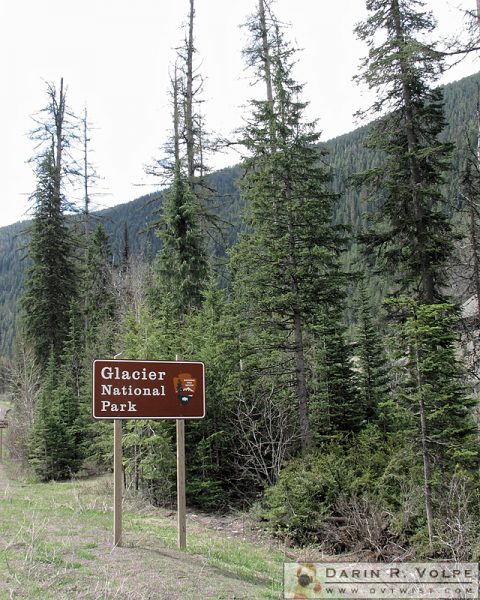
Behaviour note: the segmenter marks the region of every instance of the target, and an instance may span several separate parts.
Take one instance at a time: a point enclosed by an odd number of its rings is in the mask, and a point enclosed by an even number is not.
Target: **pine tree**
[[[392,301],[400,306],[404,312],[404,320],[401,326],[404,340],[408,347],[411,378],[407,386],[413,387],[416,394],[422,396],[429,428],[428,433],[428,443],[433,450],[431,459],[444,475],[448,469],[459,465],[470,466],[477,453],[471,446],[472,436],[475,432],[475,426],[469,408],[475,405],[475,401],[468,397],[467,389],[464,384],[464,375],[456,354],[456,336],[452,327],[458,320],[458,309],[452,304],[422,305],[405,298]],[[408,394],[404,399],[408,401]]]
[[[362,237],[368,249],[376,252],[378,268],[393,279],[393,293],[401,291],[408,295],[405,301],[408,308],[403,333],[409,341],[399,360],[408,361],[411,385],[400,385],[409,401],[406,406],[418,427],[412,435],[418,442],[423,465],[425,509],[430,547],[433,542],[434,505],[432,491],[432,480],[438,459],[446,467],[452,468],[452,462],[444,461],[445,453],[440,444],[452,445],[447,440],[449,430],[448,419],[437,419],[438,414],[467,417],[469,403],[458,387],[452,340],[455,317],[453,312],[441,303],[445,300],[446,269],[452,253],[454,236],[446,212],[442,189],[449,166],[448,161],[452,146],[440,140],[444,122],[441,90],[431,88],[443,69],[443,62],[434,45],[424,42],[435,26],[432,15],[421,10],[424,3],[417,0],[367,0],[367,8],[371,13],[368,19],[357,27],[358,36],[367,42],[369,51],[361,78],[379,95],[371,110],[380,117],[369,140],[369,146],[383,152],[384,159],[379,167],[358,176],[358,181],[368,186],[376,194],[379,203],[377,227]],[[445,440],[435,445],[431,443],[436,438]],[[389,305],[398,310],[402,303]],[[396,317],[402,319],[401,311]],[[466,439],[460,434],[457,439]]]
[[[130,250],[129,233],[128,226],[127,222],[124,222],[123,237],[123,241],[121,259],[121,269],[123,273],[127,270],[129,263],[131,251]]]
[[[182,322],[186,314],[201,305],[202,295],[208,280],[209,267],[204,236],[200,223],[205,214],[202,206],[204,193],[204,177],[206,169],[203,156],[203,133],[199,123],[199,115],[194,111],[195,97],[201,90],[201,83],[194,89],[199,74],[194,73],[193,56],[195,52],[193,32],[194,28],[194,1],[190,0],[188,31],[184,46],[178,50],[174,71],[171,81],[172,87],[171,91],[173,134],[167,148],[169,156],[167,160],[160,161],[159,166],[169,188],[164,197],[163,215],[160,220],[161,228],[159,234],[162,240],[162,249],[158,257],[154,286],[150,295],[154,309],[158,312],[167,303],[172,317]],[[158,175],[158,166],[149,171]]]
[[[53,151],[49,150],[40,161],[37,170],[37,188],[34,195],[35,211],[28,254],[32,264],[27,270],[24,294],[22,298],[23,318],[26,337],[34,349],[40,365],[45,366],[51,353],[59,358],[69,329],[69,313],[71,301],[76,296],[76,271],[74,263],[74,244],[72,236],[67,226],[63,208],[63,199],[58,186],[59,170],[54,161]]]
[[[419,304],[407,297],[389,301],[400,310],[402,322],[396,326],[398,339],[404,346],[399,356],[407,358],[406,368],[407,376],[400,388],[400,401],[412,413],[419,416],[416,420],[417,434],[414,439],[423,462],[424,474],[424,492],[429,540],[431,545],[434,535],[433,525],[434,513],[434,488],[458,469],[473,473],[478,470],[479,450],[475,439],[476,427],[470,409],[477,403],[468,396],[462,381],[463,374],[456,356],[455,335],[452,327],[458,320],[458,309],[450,304]]]
[[[432,15],[418,10],[424,3],[417,0],[367,0],[367,8],[372,14],[356,28],[358,36],[369,45],[369,54],[364,63],[364,72],[359,78],[378,94],[371,111],[380,116],[369,138],[368,146],[382,152],[384,159],[380,166],[358,176],[358,182],[371,188],[377,196],[380,205],[377,211],[378,226],[364,237],[368,249],[377,252],[379,268],[392,277],[397,289],[410,293],[418,300],[428,304],[442,300],[446,265],[451,253],[453,235],[446,215],[441,187],[444,182],[452,146],[439,138],[445,125],[441,90],[430,87],[441,72],[443,64],[439,54],[434,47],[421,40],[435,28]]]
[[[80,460],[78,447],[76,443],[75,435],[77,412],[77,402],[70,387],[59,372],[53,352],[49,358],[43,383],[37,404],[34,424],[29,436],[29,455],[30,463],[38,477],[45,481],[52,479],[65,479],[78,470]]]
[[[252,114],[242,132],[242,142],[249,154],[243,164],[246,173],[239,186],[247,205],[247,223],[250,233],[246,233],[234,250],[232,263],[239,305],[245,319],[246,332],[250,329],[252,338],[246,352],[258,356],[263,365],[260,369],[284,383],[283,388],[288,394],[293,387],[298,405],[299,427],[303,452],[308,449],[312,438],[308,415],[309,391],[306,357],[307,330],[317,317],[319,306],[329,303],[338,293],[341,281],[337,261],[337,255],[340,238],[339,230],[332,225],[331,218],[335,196],[328,189],[329,173],[322,165],[322,152],[316,144],[319,137],[312,123],[306,122],[304,115],[306,103],[300,100],[302,86],[295,82],[292,75],[294,51],[285,40],[280,25],[271,12],[270,5],[260,0],[259,9],[248,24],[253,39],[245,54],[266,87],[266,100],[252,101]]]
[[[100,327],[104,329],[111,325],[115,312],[115,300],[113,288],[111,265],[112,261],[108,235],[103,226],[99,224],[91,235],[87,252],[87,259],[83,285],[85,298],[85,317],[87,337],[92,341]]]
[[[237,373],[238,357],[230,316],[230,312],[224,291],[219,290],[212,279],[205,293],[201,309],[189,315],[178,343],[183,358],[203,361],[207,367],[206,372],[206,418],[189,423],[189,434],[186,440],[186,451],[189,456],[187,478],[187,496],[192,503],[210,509],[226,505],[238,488],[238,483],[231,484],[236,479],[234,467],[236,452],[239,446],[233,436],[234,422],[234,410],[237,404],[237,388],[234,380]]]
[[[84,378],[84,362],[86,339],[82,313],[78,301],[72,300],[69,312],[69,330],[65,341],[60,359],[60,369],[64,373],[78,405]]]
[[[163,244],[157,260],[156,275],[156,284],[153,290],[153,305],[159,308],[159,303],[163,304],[165,300],[170,299],[172,313],[172,318],[176,318],[182,321],[185,314],[201,305],[202,297],[202,292],[206,284],[208,276],[208,266],[203,237],[198,226],[198,215],[195,209],[195,200],[185,178],[182,174],[179,162],[176,168],[174,181],[170,189],[166,194],[163,220],[164,228],[161,233]]]
[[[330,306],[323,308],[314,327],[316,354],[314,364],[312,368],[314,375],[314,384],[310,402],[310,408],[313,436],[317,445],[341,433],[357,432],[365,426],[369,417],[368,408],[360,399],[352,369],[352,348],[346,343],[345,326],[342,321],[342,316],[339,303],[333,301]]]
[[[389,376],[387,360],[381,340],[378,324],[373,321],[372,309],[366,291],[364,281],[359,283],[359,294],[357,348],[360,369],[359,378],[360,397],[364,408],[366,420],[380,423],[384,429],[389,426],[388,421],[388,380]]]

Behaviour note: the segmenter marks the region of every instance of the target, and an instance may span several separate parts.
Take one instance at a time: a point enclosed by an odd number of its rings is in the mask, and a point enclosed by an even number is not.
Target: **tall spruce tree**
[[[434,29],[435,23],[431,13],[421,11],[425,3],[418,0],[367,0],[368,19],[357,27],[357,34],[369,45],[369,54],[364,63],[364,71],[361,77],[378,94],[371,110],[380,116],[369,139],[369,145],[383,153],[384,159],[379,167],[359,176],[358,180],[372,189],[379,205],[377,227],[363,237],[369,249],[376,251],[378,267],[392,280],[392,292],[405,292],[407,306],[413,307],[413,316],[407,311],[397,313],[402,333],[409,340],[400,359],[406,362],[407,368],[399,389],[409,400],[407,406],[415,424],[410,432],[419,450],[423,465],[425,511],[430,548],[433,544],[435,503],[432,489],[437,463],[444,454],[440,439],[447,440],[450,429],[447,419],[437,418],[443,414],[468,416],[469,401],[458,385],[458,373],[454,365],[452,334],[455,316],[444,310],[446,268],[452,252],[454,238],[445,207],[442,188],[449,166],[448,161],[452,146],[439,138],[445,125],[441,91],[431,87],[443,70],[443,62],[434,45],[425,41]]]
[[[310,418],[313,428],[313,438],[318,444],[339,434],[343,434],[359,431],[366,423],[369,417],[367,404],[361,402],[351,366],[352,362],[352,348],[346,343],[345,326],[343,322],[340,300],[344,300],[342,294],[339,299],[331,302],[319,314],[313,330],[315,335],[315,360],[312,368],[314,383],[310,401]]]
[[[382,344],[378,324],[374,321],[372,308],[367,295],[364,280],[359,283],[358,295],[359,299],[358,314],[357,351],[360,369],[359,380],[360,397],[365,411],[365,415],[368,420],[379,423],[384,429],[388,427],[388,404],[389,400],[388,393],[388,367],[386,354]]]
[[[475,438],[476,428],[471,411],[476,402],[468,397],[463,381],[464,376],[456,355],[456,335],[452,327],[458,320],[458,309],[452,304],[420,304],[409,298],[402,297],[388,301],[400,311],[402,318],[395,326],[395,335],[399,349],[399,357],[405,364],[406,378],[397,393],[400,404],[416,417],[416,428],[404,434],[412,437],[414,445],[423,462],[425,511],[429,542],[431,546],[435,535],[434,525],[435,509],[443,496],[442,484],[448,482],[456,472],[470,473],[475,476],[478,470],[479,448]]]
[[[159,308],[158,303],[163,304],[168,301],[174,316],[181,321],[186,313],[200,306],[202,299],[202,293],[207,283],[208,271],[208,264],[203,236],[200,229],[198,219],[198,206],[189,176],[183,169],[183,163],[180,151],[180,141],[182,134],[180,122],[179,82],[176,69],[172,84],[173,117],[174,129],[173,179],[170,188],[165,194],[162,228],[160,234],[163,244],[157,260],[156,283],[152,291],[153,305]]]
[[[363,64],[364,70],[360,78],[378,95],[370,111],[381,117],[376,123],[368,140],[368,146],[381,151],[384,158],[381,166],[359,175],[358,180],[373,190],[378,207],[376,212],[377,226],[362,239],[376,252],[380,269],[392,278],[395,289],[410,293],[420,302],[433,303],[442,299],[446,265],[451,252],[453,235],[445,210],[441,187],[448,169],[448,160],[452,145],[439,139],[445,125],[441,91],[431,87],[442,71],[443,64],[433,45],[424,42],[424,37],[433,30],[435,25],[432,15],[420,10],[424,3],[418,0],[367,0],[366,5],[370,16],[356,28],[357,35],[368,44],[369,53]]]
[[[328,190],[329,172],[322,165],[322,152],[316,144],[319,138],[314,123],[307,122],[304,115],[307,104],[301,100],[302,86],[294,80],[292,71],[295,51],[286,41],[281,26],[272,13],[269,3],[259,0],[257,12],[248,23],[252,41],[245,54],[249,63],[266,88],[265,99],[252,101],[252,113],[242,132],[242,142],[249,155],[243,162],[245,173],[239,187],[247,205],[247,224],[250,231],[244,235],[234,250],[232,263],[239,306],[245,320],[245,332],[242,336],[247,369],[252,356],[258,356],[257,367],[267,376],[273,377],[276,388],[293,395],[298,407],[298,422],[303,452],[309,448],[312,437],[309,419],[309,389],[306,349],[308,342],[308,328],[315,322],[321,306],[333,301],[338,294],[340,278],[337,262],[337,255],[340,238],[339,230],[332,225],[331,217],[335,196]]]
[[[110,327],[115,313],[115,300],[113,288],[111,251],[108,236],[103,226],[99,224],[90,236],[87,252],[87,259],[84,277],[85,317],[87,340],[92,342],[95,338],[99,328],[105,329]]]
[[[163,244],[157,263],[156,276],[151,295],[153,306],[158,310],[167,303],[169,312],[182,322],[187,313],[201,305],[203,292],[207,286],[209,269],[204,235],[200,225],[204,212],[202,206],[204,191],[203,179],[206,169],[203,157],[202,129],[199,125],[199,115],[195,112],[196,96],[203,89],[193,65],[194,47],[194,0],[190,0],[188,28],[184,46],[177,50],[177,58],[171,80],[171,97],[173,132],[167,147],[168,157],[153,167],[149,172],[162,175],[169,187],[164,196],[163,214],[160,220],[160,234]]]
[[[80,459],[80,451],[76,441],[76,421],[78,414],[78,404],[71,387],[64,377],[65,373],[58,370],[57,361],[52,352],[47,363],[44,379],[37,404],[34,424],[29,436],[29,460],[36,474],[41,480],[60,479],[68,478],[73,473],[78,470]]]
[[[54,160],[53,150],[49,150],[41,159],[37,168],[37,187],[34,195],[35,209],[28,252],[31,264],[26,273],[25,290],[22,298],[23,320],[27,340],[32,344],[40,365],[45,366],[51,353],[59,357],[68,333],[70,304],[76,293],[76,271],[74,263],[74,245],[71,233],[68,228],[63,210],[63,200],[58,180],[60,176],[58,167]]]
[[[39,142],[40,154],[35,158],[37,165],[36,171],[37,185],[32,197],[34,205],[34,214],[29,251],[31,265],[27,272],[24,294],[22,300],[26,338],[32,344],[40,364],[45,367],[51,353],[59,357],[69,329],[69,311],[72,299],[76,296],[76,272],[74,264],[74,245],[72,235],[66,223],[65,212],[67,208],[67,201],[64,194],[64,178],[68,170],[68,162],[64,156],[74,134],[66,103],[66,95],[62,78],[58,92],[54,85],[49,85],[47,90],[48,102],[41,119],[37,121],[37,126],[31,137]]]

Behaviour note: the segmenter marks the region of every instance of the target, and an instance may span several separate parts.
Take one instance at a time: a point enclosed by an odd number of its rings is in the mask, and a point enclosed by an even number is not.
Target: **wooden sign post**
[[[176,426],[177,461],[177,540],[179,549],[186,549],[186,502],[185,469],[185,421],[182,419],[176,419]],[[176,361],[181,360],[177,354]]]
[[[114,452],[113,456],[114,470],[114,542],[114,546],[121,546],[122,540],[122,511],[123,489],[123,463],[122,432],[122,420],[114,420]],[[123,352],[115,355],[114,359],[118,360],[123,358]]]
[[[5,419],[0,419],[0,461],[4,460],[3,459],[3,429],[8,427],[8,421]]]
[[[123,474],[122,465],[123,461],[122,438],[122,420],[115,420],[114,423],[114,546],[121,546],[122,538],[122,496]]]
[[[176,419],[177,455],[177,511],[178,545],[180,549],[186,549],[185,453],[185,419],[202,419],[205,415],[205,368],[202,362],[166,361],[137,361],[123,360],[121,353],[112,360],[95,360],[93,364],[93,419],[114,419],[114,546],[120,546],[122,542],[122,487],[123,483],[122,462],[122,419]]]
[[[179,549],[186,549],[186,502],[185,469],[185,421],[177,418],[176,425],[177,459],[177,537]]]

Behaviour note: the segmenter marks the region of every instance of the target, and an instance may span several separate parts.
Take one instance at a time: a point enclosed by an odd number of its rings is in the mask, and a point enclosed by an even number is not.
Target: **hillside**
[[[364,144],[368,131],[368,125],[328,141],[324,144],[329,150],[329,159],[333,172],[333,188],[341,194],[336,211],[336,221],[350,226],[355,233],[362,225],[362,214],[375,209],[362,196],[348,185],[348,179],[353,173],[367,169],[375,163],[375,154],[365,149]],[[14,336],[18,299],[21,294],[24,270],[26,266],[25,251],[28,241],[28,221],[0,228],[0,354],[9,354]],[[161,210],[162,196],[154,193],[94,214],[95,218],[102,222],[110,236],[115,264],[119,264],[122,251],[125,225],[127,225],[130,251],[148,258],[154,256],[159,247],[159,240],[148,227],[157,217],[151,213]],[[476,74],[445,86],[444,93],[446,122],[445,138],[455,142],[455,150],[452,159],[452,173],[448,183],[448,196],[452,212],[458,205],[458,181],[468,148],[468,133],[473,130],[480,78],[480,74]],[[212,210],[223,225],[223,244],[218,241],[212,243],[212,250],[218,257],[224,254],[225,248],[233,244],[240,226],[242,209],[235,183],[240,174],[239,167],[232,167],[210,174],[210,185],[217,191],[212,203]]]

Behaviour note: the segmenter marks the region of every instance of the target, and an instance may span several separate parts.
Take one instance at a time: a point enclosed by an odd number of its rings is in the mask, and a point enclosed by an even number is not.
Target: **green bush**
[[[371,424],[356,436],[333,442],[289,462],[282,471],[276,485],[266,490],[261,505],[263,510],[261,516],[275,534],[301,544],[316,542],[328,536],[325,529],[335,524],[344,524],[348,521],[351,527],[355,528],[353,521],[362,516],[366,519],[380,515],[376,523],[383,530],[394,522],[395,511],[401,507],[402,487],[406,482],[411,483],[410,470],[410,453],[400,446],[396,447],[394,439],[387,439],[377,426]],[[400,526],[393,534],[398,537],[404,533]],[[356,544],[355,536],[352,532],[351,546]],[[361,536],[361,526],[357,533]]]
[[[316,451],[304,457],[292,460],[282,471],[276,485],[266,490],[262,504],[264,511],[262,515],[274,532],[282,536],[288,537],[299,543],[311,540],[322,523],[325,517],[331,514],[334,508],[337,498],[345,493],[350,481],[354,478],[354,470],[348,463],[344,454],[340,448],[330,448],[328,452]]]

